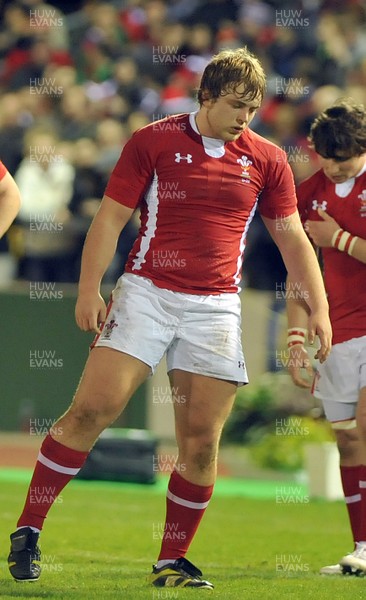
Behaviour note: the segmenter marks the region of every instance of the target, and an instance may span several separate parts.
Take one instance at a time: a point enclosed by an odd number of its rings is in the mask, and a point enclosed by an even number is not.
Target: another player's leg
[[[364,385],[360,390],[356,416],[363,453],[362,461],[360,469],[359,492],[361,499],[361,507],[360,524],[358,534],[358,541],[357,546],[354,552],[346,556],[340,561],[342,566],[347,568],[351,568],[357,572],[366,573],[366,386]]]
[[[360,351],[359,342],[351,340],[334,345],[327,360],[318,366],[318,374],[314,382],[314,395],[322,401],[325,414],[335,433],[340,457],[340,471],[346,504],[352,531],[354,545],[353,552],[340,559],[338,563],[324,567],[319,572],[324,575],[345,574],[351,574],[356,571],[342,561],[354,552],[360,539],[362,522],[361,513],[360,476],[360,469],[366,455],[361,442],[360,431],[356,426],[356,413],[359,396],[360,381],[359,377],[360,369],[359,361]]]
[[[340,471],[345,500],[351,528],[354,546],[354,552],[357,548],[361,533],[360,534],[362,516],[361,509],[360,477],[361,471],[361,465],[364,459],[363,454],[363,449],[356,425],[356,419],[348,419],[332,423],[335,434],[340,457]],[[341,559],[339,563],[323,567],[319,572],[324,575],[332,575],[353,574],[354,570],[342,562],[345,558],[346,560],[353,552]]]
[[[54,425],[43,441],[28,492],[23,511],[17,523],[18,529],[11,536],[11,549],[8,561],[11,574],[17,581],[33,581],[38,579],[41,571],[40,564],[40,552],[37,544],[40,532],[49,509],[64,487],[79,471],[99,434],[117,418],[134,392],[150,373],[150,367],[143,362],[124,353],[108,348],[94,348],[90,354],[81,380],[73,401],[69,409]]]
[[[201,579],[202,572],[184,558],[210,500],[216,478],[218,446],[222,428],[232,408],[237,387],[236,383],[192,373],[174,368],[170,373],[171,386],[173,391],[176,426],[176,434],[179,453],[175,469],[171,475],[167,493],[167,512],[161,549],[158,560],[148,580],[157,587],[191,587],[212,589],[214,585]]]

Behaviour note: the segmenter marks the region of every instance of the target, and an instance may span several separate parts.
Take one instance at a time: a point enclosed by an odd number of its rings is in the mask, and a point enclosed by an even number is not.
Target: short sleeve
[[[113,170],[105,190],[105,194],[117,202],[131,208],[136,208],[141,201],[147,188],[150,184],[154,173],[154,167],[153,146],[148,144],[149,136],[148,129],[144,128],[134,133],[122,150],[120,157]]]
[[[323,171],[319,170],[311,176],[302,182],[297,187],[298,210],[303,224],[307,219],[316,220],[322,220],[322,218],[318,215],[317,210],[313,210],[313,206],[314,200],[317,206],[316,198],[324,192],[324,178]]]
[[[305,181],[300,184],[296,187],[297,198],[297,202],[298,210],[301,220],[304,224],[308,217],[308,193],[307,191],[308,187],[308,183],[309,182]]]
[[[295,212],[297,208],[297,204],[294,180],[292,172],[287,160],[286,153],[281,149],[277,147],[277,160],[270,158],[266,184],[262,191],[259,201],[259,211],[262,216],[272,219],[283,218],[289,216]]]

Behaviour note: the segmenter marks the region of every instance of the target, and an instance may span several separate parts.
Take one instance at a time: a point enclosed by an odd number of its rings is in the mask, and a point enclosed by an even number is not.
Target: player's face
[[[341,158],[333,159],[328,159],[320,156],[320,164],[326,176],[334,183],[342,183],[351,178],[356,176],[361,170],[366,160],[366,154],[349,158],[345,160]]]
[[[210,137],[227,141],[234,141],[240,136],[252,120],[256,112],[260,105],[259,99],[251,100],[246,100],[242,93],[245,91],[244,84],[240,85],[235,92],[231,92],[216,99],[205,100],[197,116],[197,124],[201,134]]]

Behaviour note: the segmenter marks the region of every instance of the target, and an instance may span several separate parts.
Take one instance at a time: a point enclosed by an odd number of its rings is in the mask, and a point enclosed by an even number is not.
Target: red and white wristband
[[[340,251],[348,253],[348,255],[352,256],[353,249],[356,242],[359,238],[344,230],[340,228],[334,232],[331,242],[331,246],[335,248]]]
[[[304,345],[305,343],[306,338],[307,334],[307,329],[299,327],[295,328],[289,328],[287,332],[287,345],[289,348],[295,345],[299,344]]]

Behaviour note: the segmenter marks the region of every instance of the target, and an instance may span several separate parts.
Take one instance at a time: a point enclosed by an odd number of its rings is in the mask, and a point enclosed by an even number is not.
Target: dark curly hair
[[[318,154],[325,158],[343,161],[362,154],[366,152],[366,112],[364,106],[355,104],[352,99],[341,99],[332,106],[323,111],[314,121],[311,127],[308,139],[311,145]]]

